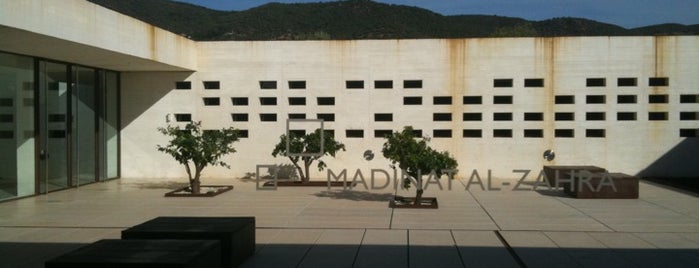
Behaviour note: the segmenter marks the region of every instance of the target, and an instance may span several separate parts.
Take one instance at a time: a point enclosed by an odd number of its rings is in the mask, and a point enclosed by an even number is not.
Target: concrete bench
[[[244,260],[253,254],[255,250],[255,217],[159,217],[122,231],[122,239],[209,239],[218,240],[221,245],[221,261],[222,267],[236,267],[241,264]]]
[[[612,199],[637,199],[639,195],[639,178],[637,177],[621,173],[608,173],[604,172],[592,173],[581,172],[574,175],[573,179],[573,183],[565,184],[564,189],[565,193],[576,198],[589,198]]]
[[[606,169],[600,167],[594,166],[544,166],[543,170],[548,182],[549,186],[556,187],[557,183],[557,178],[565,179],[569,179],[571,171],[578,173],[585,171],[596,173],[597,172],[606,172]],[[565,183],[558,183],[558,187],[565,187]]]
[[[136,267],[140,268],[149,267],[175,268],[220,267],[220,242],[213,240],[125,240],[108,239],[101,240],[55,258],[44,263],[46,268],[83,268],[106,267],[123,268]]]

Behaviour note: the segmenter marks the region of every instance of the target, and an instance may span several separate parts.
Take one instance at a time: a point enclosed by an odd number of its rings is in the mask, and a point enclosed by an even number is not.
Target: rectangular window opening
[[[259,81],[260,90],[261,89],[277,89],[277,81]]]
[[[699,129],[680,129],[680,137],[689,137],[694,138],[699,137]]]
[[[452,130],[450,129],[434,129],[433,132],[433,137],[436,138],[451,138],[452,136]]]
[[[463,129],[462,136],[465,138],[481,138],[482,136],[482,130],[480,129]]]
[[[231,113],[232,121],[237,122],[247,122],[248,120],[248,114],[244,113],[233,113],[232,115]]]
[[[301,106],[306,105],[306,98],[304,97],[289,97],[288,99],[289,105],[294,106]]]
[[[493,116],[493,120],[496,121],[512,121],[513,115],[512,117],[512,113],[494,113]]]
[[[617,121],[635,121],[637,117],[637,116],[636,112],[617,112]]]
[[[246,129],[238,129],[237,132],[239,138],[249,138],[249,131]]]
[[[275,97],[260,97],[260,104],[264,106],[270,106],[277,105],[277,98]]]
[[[364,87],[364,81],[362,80],[350,80],[346,81],[346,88],[349,89],[363,89]]]
[[[464,96],[463,99],[463,104],[468,105],[482,104],[482,96]]]
[[[560,138],[573,138],[574,136],[574,129],[555,129],[554,132],[555,137]]]
[[[528,79],[525,79],[524,82],[524,86],[527,87],[544,87],[544,79],[538,78],[532,78]]]
[[[575,117],[573,112],[559,112],[555,113],[555,121],[573,121]]]
[[[433,113],[433,121],[452,121],[452,114],[450,113]]]
[[[695,120],[699,120],[699,112],[680,112],[680,120],[685,121]]]
[[[601,138],[605,137],[605,129],[586,129],[586,137],[591,138]]]
[[[190,122],[192,121],[192,117],[191,114],[177,113],[175,115],[175,121],[178,122]]]
[[[207,98],[203,98],[204,105],[207,106],[219,106],[220,104],[220,98],[216,97],[205,97]]]
[[[681,94],[680,97],[680,103],[699,103],[699,94]]]
[[[529,112],[531,113],[524,113],[524,121],[543,121],[543,113],[533,113]]]
[[[422,88],[423,86],[422,80],[404,80],[403,83],[403,88]]]
[[[625,77],[627,78],[618,78],[617,81],[617,86],[622,87],[633,87],[637,86],[637,78],[631,78]]]
[[[234,106],[247,106],[248,104],[248,98],[246,97],[232,97],[231,99],[233,107]]]
[[[498,138],[511,138],[512,136],[512,130],[510,129],[493,129],[493,137]]]
[[[637,103],[637,96],[635,95],[618,95],[617,98],[617,103],[620,104],[632,104]]]
[[[668,86],[669,84],[669,79],[666,77],[650,77],[648,81],[649,86],[657,87],[660,86]]]
[[[379,122],[392,122],[393,120],[393,118],[392,113],[375,113],[374,116],[374,121]]]
[[[513,79],[494,79],[493,82],[493,87],[498,88],[508,88],[513,87]]]
[[[512,104],[513,102],[513,97],[511,96],[494,96],[493,99],[493,104]]]
[[[527,138],[542,138],[543,136],[543,130],[541,129],[525,129],[524,132],[524,137]]]
[[[586,120],[589,121],[601,121],[606,120],[606,116],[605,112],[587,112],[586,115]]]
[[[290,113],[289,115],[288,113],[288,118],[291,119],[306,119],[306,114],[304,113]]]
[[[463,113],[463,121],[482,121],[482,114],[480,113]]]
[[[391,80],[378,80],[374,81],[374,88],[377,89],[392,89],[393,87],[393,81]]]
[[[0,114],[0,123],[13,123],[14,121],[14,115],[12,114]]]
[[[451,105],[452,103],[452,97],[450,96],[434,96],[433,99],[433,104],[436,105]]]
[[[586,81],[586,86],[589,87],[605,87],[606,85],[606,79],[604,78],[587,78]]]
[[[218,81],[203,81],[203,85],[205,90],[216,90],[220,89],[220,82]]]
[[[317,104],[320,106],[330,106],[335,105],[335,98],[333,97],[317,97]]]
[[[573,95],[556,95],[555,98],[555,104],[574,104],[575,102],[575,96]]]
[[[260,117],[260,121],[265,122],[276,122],[277,120],[277,114],[273,113],[264,113],[259,115]]]
[[[288,81],[289,90],[290,89],[306,89],[306,81]]]
[[[345,130],[347,139],[348,138],[363,138],[364,136],[364,131],[360,129],[347,129],[349,130]]]
[[[669,96],[665,94],[653,94],[649,95],[649,103],[653,104],[662,103],[669,103]]]
[[[12,98],[0,98],[0,107],[12,107],[14,106],[13,103],[14,102]]]
[[[421,105],[422,103],[422,97],[416,96],[413,96],[409,97],[404,97],[403,100],[404,105]]]
[[[589,104],[602,104],[606,103],[606,96],[604,95],[587,95],[586,98],[586,103]]]
[[[668,112],[649,112],[648,115],[648,120],[653,121],[664,121],[668,120]]]

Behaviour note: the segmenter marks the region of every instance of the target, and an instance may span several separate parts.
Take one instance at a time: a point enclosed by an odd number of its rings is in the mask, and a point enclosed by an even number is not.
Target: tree
[[[339,150],[345,151],[345,146],[334,139],[333,135],[326,133],[322,134],[323,148],[321,152],[321,129],[317,129],[313,132],[302,136],[296,135],[293,132],[289,133],[288,142],[288,152],[287,149],[287,138],[286,134],[280,135],[280,141],[275,147],[271,155],[275,157],[279,155],[288,157],[296,168],[303,183],[309,183],[310,167],[314,161],[318,160],[318,170],[321,171],[326,167],[325,161],[320,160],[323,156],[328,155],[334,157]],[[304,155],[294,155],[289,152],[302,154]],[[303,167],[301,167],[299,162],[302,162]],[[320,153],[316,155],[310,155],[314,153]]]
[[[416,195],[414,204],[420,204],[424,190],[423,188],[421,175],[429,174],[433,171],[436,176],[435,179],[439,179],[444,174],[451,173],[453,174],[458,164],[456,160],[450,156],[448,152],[438,152],[427,145],[429,138],[423,138],[418,141],[413,134],[414,130],[410,127],[405,127],[402,132],[395,132],[387,136],[382,149],[383,156],[391,161],[392,168],[396,168],[396,166],[402,170],[403,174],[408,176],[403,177],[403,186],[408,189],[411,183],[415,181],[416,187]]]
[[[178,126],[159,127],[158,131],[167,136],[172,138],[166,146],[157,145],[157,149],[172,156],[176,161],[185,166],[186,171],[188,175],[191,191],[196,194],[200,193],[200,176],[203,169],[209,165],[230,168],[228,164],[220,160],[221,156],[236,152],[232,144],[238,140],[238,132],[233,128],[226,128],[218,130],[201,130],[201,122],[190,122],[182,129]]]

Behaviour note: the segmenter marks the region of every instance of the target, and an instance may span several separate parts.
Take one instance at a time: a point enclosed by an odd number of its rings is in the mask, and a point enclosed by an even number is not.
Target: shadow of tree
[[[342,190],[340,191],[324,191],[313,194],[318,197],[323,197],[335,199],[343,199],[355,201],[372,201],[385,202],[390,200],[394,198],[394,193],[376,193],[361,191]]]

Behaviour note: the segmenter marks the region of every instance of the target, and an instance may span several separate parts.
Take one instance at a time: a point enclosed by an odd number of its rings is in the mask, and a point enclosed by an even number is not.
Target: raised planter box
[[[566,193],[571,196],[577,198],[581,198],[618,199],[637,199],[639,194],[639,178],[637,177],[621,173],[609,173],[603,172],[601,173],[581,173],[574,176],[573,184],[569,184],[564,188]]]
[[[88,245],[45,262],[45,268],[89,268],[102,267],[125,268],[137,267],[179,268],[210,267],[214,268],[221,267],[220,260],[220,242],[213,240],[127,240],[105,239]]]
[[[222,267],[236,267],[241,264],[244,260],[253,254],[255,250],[255,217],[159,217],[122,231],[122,239],[191,239],[195,240],[206,239],[211,239],[219,241],[221,245],[220,261]]]

